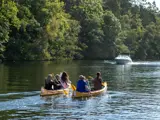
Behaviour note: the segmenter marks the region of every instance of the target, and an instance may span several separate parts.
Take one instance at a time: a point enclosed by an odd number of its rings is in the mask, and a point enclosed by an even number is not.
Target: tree
[[[14,2],[10,0],[5,0],[1,1],[2,5],[1,3],[0,12],[0,58],[4,58],[4,54],[3,56],[6,47],[5,46],[6,43],[8,43],[10,30],[11,30],[11,27],[14,27],[15,29],[19,29],[20,26],[20,22],[18,18],[17,19],[17,14],[18,10],[16,5],[15,2]]]
[[[106,55],[106,58],[111,58],[115,57],[116,51],[116,43],[115,43],[119,33],[120,33],[121,29],[121,24],[119,20],[111,11],[106,11],[103,17],[104,21],[103,27],[104,35],[105,35],[104,37],[103,50],[103,54]]]

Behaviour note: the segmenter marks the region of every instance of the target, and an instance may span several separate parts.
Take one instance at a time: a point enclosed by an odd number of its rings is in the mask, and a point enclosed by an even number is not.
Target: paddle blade
[[[76,89],[75,85],[71,84],[71,87],[73,91],[76,91]]]
[[[63,89],[64,94],[67,95],[68,95],[68,92],[67,91]]]
[[[104,86],[107,86],[107,83],[106,82],[102,82],[103,87]]]

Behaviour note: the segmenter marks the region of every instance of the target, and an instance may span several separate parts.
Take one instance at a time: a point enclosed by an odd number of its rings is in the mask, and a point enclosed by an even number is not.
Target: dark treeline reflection
[[[2,93],[24,91],[22,92],[29,91],[40,91],[41,86],[45,85],[44,84],[44,79],[49,73],[58,74],[63,71],[65,71],[69,74],[71,82],[76,85],[76,81],[77,82],[80,74],[85,75],[86,77],[90,76],[95,77],[97,72],[101,72],[102,73],[103,81],[107,81],[108,83],[108,89],[112,90],[121,90],[136,89],[140,91],[150,90],[145,88],[148,86],[157,86],[155,81],[160,77],[158,72],[159,68],[158,66],[142,65],[124,65],[108,64],[103,61],[94,61],[86,60],[84,61],[72,61],[50,62],[9,62],[2,64],[0,64],[0,92]]]
[[[103,71],[104,67],[104,63],[100,63],[100,61],[67,61],[69,62],[63,61],[65,62],[8,62],[0,65],[0,90],[1,92],[5,92],[12,91],[12,92],[17,91],[23,91],[40,90],[40,87],[44,85],[44,79],[49,73],[58,74],[61,72],[65,71],[68,73],[73,84],[77,84],[76,83],[79,78],[79,75],[82,74],[86,76],[86,77],[91,76],[93,76],[94,77],[97,71]]]

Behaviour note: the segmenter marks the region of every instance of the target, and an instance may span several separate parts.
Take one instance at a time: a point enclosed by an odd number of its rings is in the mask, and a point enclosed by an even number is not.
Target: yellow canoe
[[[102,82],[103,88],[99,90],[91,91],[90,93],[86,92],[83,92],[73,91],[72,96],[72,98],[87,97],[90,97],[99,95],[103,93],[107,90],[107,82],[104,82],[103,84]]]
[[[48,90],[43,87],[41,87],[41,91],[40,96],[49,96],[54,95],[63,94],[68,95],[69,93],[70,85],[69,87],[65,89],[53,90]]]

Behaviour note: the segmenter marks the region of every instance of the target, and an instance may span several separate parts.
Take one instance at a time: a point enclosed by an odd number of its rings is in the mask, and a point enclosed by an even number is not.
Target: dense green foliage
[[[133,59],[139,59],[143,60],[150,59],[154,59],[159,60],[160,52],[160,13],[155,4],[155,2],[149,3],[144,0],[0,0],[0,59],[11,60],[48,60],[71,59],[112,59],[120,53],[130,53]]]

